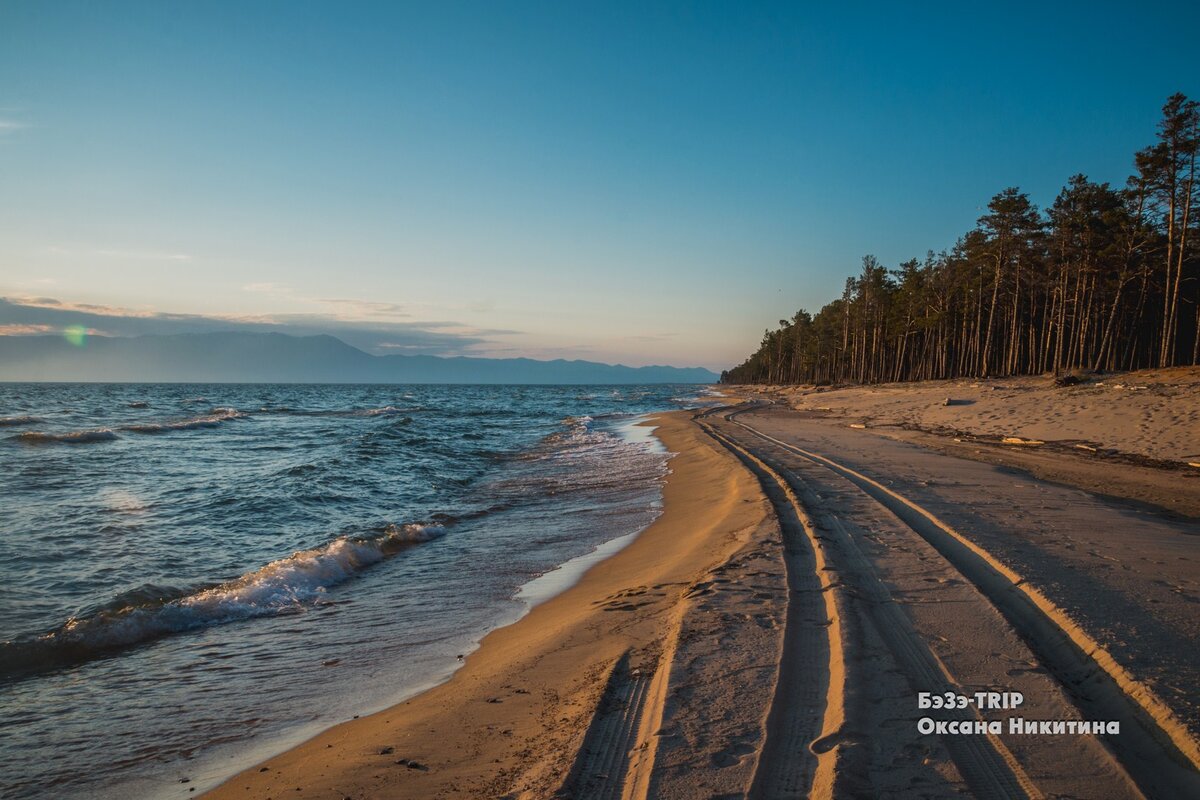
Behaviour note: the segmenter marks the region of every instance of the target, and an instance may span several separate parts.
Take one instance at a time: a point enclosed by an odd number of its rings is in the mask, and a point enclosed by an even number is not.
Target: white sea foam
[[[145,502],[129,491],[121,489],[108,489],[101,492],[98,497],[100,504],[108,510],[116,512],[137,513],[147,510],[148,506]]]
[[[386,416],[400,413],[405,409],[399,409],[393,406],[389,405],[385,407],[368,409],[352,413],[358,416]]]
[[[408,523],[400,525],[393,524],[388,526],[380,544],[386,548],[389,545],[428,542],[445,534],[444,526],[437,524],[431,524]]]
[[[651,438],[624,435],[622,424],[598,425],[590,415],[562,419],[564,428],[548,436],[537,446],[517,457],[515,461],[526,463],[529,467],[511,471],[489,485],[490,490],[502,497],[557,496],[569,493],[579,493],[601,498],[613,493],[622,494],[636,486],[652,486],[665,475],[666,469],[661,447]]]
[[[707,406],[718,405],[724,400],[724,395],[719,392],[704,388],[699,395],[684,397],[672,397],[670,401],[692,408],[699,406]]]

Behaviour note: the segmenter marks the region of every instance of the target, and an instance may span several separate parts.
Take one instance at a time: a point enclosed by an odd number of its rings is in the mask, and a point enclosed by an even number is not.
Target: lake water
[[[0,384],[0,795],[95,798],[184,797],[336,722],[380,709],[446,678],[486,631],[514,619],[576,578],[598,546],[605,554],[648,525],[658,513],[667,455],[637,422],[650,412],[697,405],[703,387],[654,385],[593,387]]]

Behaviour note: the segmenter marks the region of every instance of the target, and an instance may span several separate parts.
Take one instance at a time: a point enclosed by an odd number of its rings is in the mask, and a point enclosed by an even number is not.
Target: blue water
[[[518,618],[562,565],[643,528],[657,515],[667,454],[633,424],[648,412],[694,405],[699,386],[565,387],[0,384],[0,652],[0,796],[107,797],[182,797],[333,723],[384,707],[444,679],[487,630]]]

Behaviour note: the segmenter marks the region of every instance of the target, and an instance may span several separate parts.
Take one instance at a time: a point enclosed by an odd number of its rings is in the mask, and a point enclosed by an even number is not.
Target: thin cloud
[[[44,324],[0,324],[0,336],[23,336],[54,333],[58,333],[58,329],[53,326]]]
[[[151,251],[98,249],[93,252],[97,255],[128,260],[173,261],[189,261],[193,258],[190,254],[182,253]]]
[[[241,287],[243,291],[285,298],[291,302],[330,308],[329,315],[349,321],[356,320],[389,320],[412,317],[402,305],[396,303],[364,300],[356,298],[317,298],[300,295],[289,286],[268,281],[250,283]]]
[[[439,330],[449,333],[461,333],[473,335],[495,335],[499,336],[518,335],[526,332],[513,329],[491,328],[480,328],[453,321],[444,321],[421,321],[421,325],[426,328]]]
[[[322,298],[315,301],[336,308],[348,315],[364,317],[410,317],[411,315],[405,311],[404,307],[398,304],[392,303],[343,298]]]
[[[158,250],[154,249],[97,247],[71,247],[55,244],[46,247],[44,251],[52,255],[74,258],[90,258],[119,259],[125,261],[171,261],[184,262],[193,260],[193,255],[183,252]]]
[[[677,333],[659,333],[657,334],[631,335],[618,338],[629,341],[650,342],[658,342],[678,337]]]
[[[518,333],[514,331],[478,329],[460,323],[439,321],[430,323],[382,317],[349,318],[343,313],[269,313],[249,315],[213,315],[183,314],[64,301],[52,297],[0,297],[0,335],[23,335],[58,332],[73,324],[115,336],[164,335],[226,331],[271,332],[300,336],[331,335],[368,352],[382,353],[399,351],[435,355],[466,355],[494,345],[493,337]],[[349,300],[342,308],[359,305],[381,316],[385,311],[394,315],[393,305]]]
[[[27,308],[36,308],[68,313],[72,312],[110,317],[135,318],[167,318],[180,319],[187,318],[187,315],[172,315],[146,310],[131,309],[97,304],[65,302],[54,298],[17,296],[13,297],[0,298],[0,302],[5,302],[12,305]]]

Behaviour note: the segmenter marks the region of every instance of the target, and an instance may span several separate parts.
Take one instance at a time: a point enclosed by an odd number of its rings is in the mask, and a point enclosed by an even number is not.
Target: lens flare
[[[65,327],[63,334],[66,341],[75,346],[80,347],[84,346],[88,335],[87,329],[82,326],[76,325]]]

